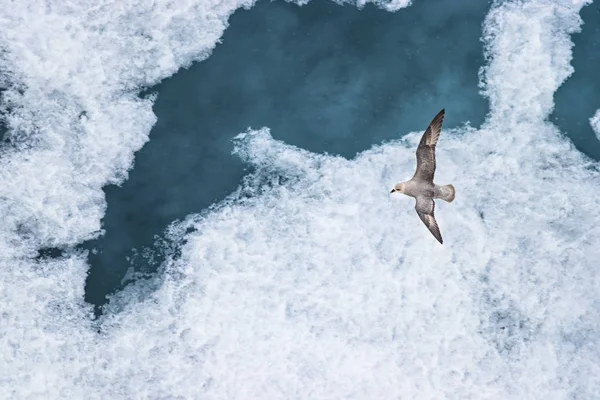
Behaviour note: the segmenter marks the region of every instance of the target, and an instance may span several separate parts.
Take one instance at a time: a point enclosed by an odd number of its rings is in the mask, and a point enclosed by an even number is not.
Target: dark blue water
[[[423,128],[442,107],[448,111],[444,127],[451,128],[468,121],[474,126],[482,124],[489,105],[478,93],[478,70],[484,63],[480,28],[490,5],[484,1],[459,2],[452,0],[417,1],[407,9],[389,13],[369,5],[360,11],[352,6],[340,6],[329,1],[315,0],[303,7],[282,2],[260,2],[250,10],[240,10],[231,17],[229,28],[209,59],[180,72],[150,90],[159,93],[154,109],[159,120],[150,133],[150,140],[136,155],[134,168],[122,187],[110,186],[105,188],[109,210],[102,222],[107,235],[83,246],[99,251],[90,255],[91,268],[86,287],[86,300],[98,306],[105,302],[105,296],[121,287],[120,281],[131,264],[138,270],[151,270],[156,267],[131,249],[152,248],[155,235],[160,235],[169,223],[201,210],[225,197],[236,188],[245,172],[242,163],[231,154],[233,137],[248,127],[269,126],[274,137],[314,152],[336,153],[349,158],[374,145]],[[158,263],[162,254],[155,253]]]
[[[600,108],[600,77],[599,73],[600,59],[600,3],[595,2],[582,9],[581,16],[584,22],[581,33],[571,35],[574,43],[572,66],[576,69],[574,73],[555,93],[555,110],[550,119],[564,132],[568,134],[576,148],[595,160],[600,160],[600,143],[589,123],[589,119],[594,115],[596,110]]]

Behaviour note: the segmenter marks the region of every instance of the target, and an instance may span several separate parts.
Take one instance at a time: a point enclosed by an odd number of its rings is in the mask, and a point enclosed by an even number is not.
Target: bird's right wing
[[[421,139],[416,152],[417,166],[413,179],[422,180],[432,183],[436,167],[435,148],[440,135],[445,114],[445,109],[442,109],[433,119],[424,133]]]
[[[442,244],[443,244],[441,233],[434,215],[435,203],[432,198],[421,197],[417,197],[415,209],[417,213],[422,221],[437,240]]]

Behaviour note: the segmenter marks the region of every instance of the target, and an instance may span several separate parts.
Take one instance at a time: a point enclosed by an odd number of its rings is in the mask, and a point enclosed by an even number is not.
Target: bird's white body
[[[452,184],[444,185],[439,185],[424,181],[409,180],[411,181],[402,182],[396,185],[395,191],[399,192],[411,197],[416,198],[421,196],[428,197],[435,199],[441,199],[449,203],[453,201],[455,197],[455,190]]]

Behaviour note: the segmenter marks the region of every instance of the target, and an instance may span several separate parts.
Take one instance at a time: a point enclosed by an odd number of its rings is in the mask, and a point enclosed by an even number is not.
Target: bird
[[[436,168],[436,164],[435,149],[440,135],[445,114],[445,109],[442,109],[433,119],[425,131],[420,141],[416,151],[417,166],[414,175],[410,180],[396,184],[390,193],[399,192],[416,199],[415,209],[419,217],[435,238],[443,245],[443,240],[439,227],[434,215],[435,203],[434,199],[441,199],[449,203],[453,202],[455,198],[455,189],[452,184],[442,185],[436,185],[433,181]]]

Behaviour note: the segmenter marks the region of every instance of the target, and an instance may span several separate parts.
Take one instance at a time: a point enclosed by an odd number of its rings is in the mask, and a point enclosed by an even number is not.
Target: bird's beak
[[[390,193],[392,193],[396,192],[396,189],[392,189]]]

